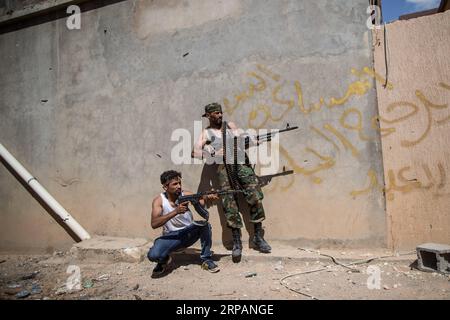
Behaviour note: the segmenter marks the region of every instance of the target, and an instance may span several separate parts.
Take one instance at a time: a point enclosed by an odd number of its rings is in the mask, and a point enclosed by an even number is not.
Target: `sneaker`
[[[202,267],[203,270],[206,270],[212,273],[215,273],[220,271],[219,267],[211,260],[207,260],[203,262],[201,267]]]
[[[172,258],[169,256],[168,260],[165,262],[161,262],[157,263],[157,264],[153,270],[152,275],[153,278],[156,278],[161,276],[165,274],[168,269],[169,264],[172,262]]]

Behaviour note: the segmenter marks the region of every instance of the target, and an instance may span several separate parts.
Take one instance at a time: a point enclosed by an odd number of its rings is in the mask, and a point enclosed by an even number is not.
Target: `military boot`
[[[271,252],[271,248],[269,244],[264,240],[263,235],[262,223],[260,221],[259,223],[255,223],[254,226],[255,234],[253,240],[253,244],[255,247],[255,249],[263,253],[269,253]]]
[[[242,253],[241,231],[240,229],[241,228],[232,228],[233,245],[232,254],[232,260],[235,264],[236,263],[240,262]]]

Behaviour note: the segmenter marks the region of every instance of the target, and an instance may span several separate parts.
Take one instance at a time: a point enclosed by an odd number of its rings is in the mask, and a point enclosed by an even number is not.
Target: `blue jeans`
[[[150,261],[159,263],[167,261],[170,254],[174,251],[192,246],[199,238],[201,242],[201,254],[200,256],[203,261],[207,260],[211,260],[211,255],[212,237],[211,226],[208,222],[207,224],[200,226],[192,224],[180,230],[167,233],[155,240],[153,246],[149,251],[147,256]]]

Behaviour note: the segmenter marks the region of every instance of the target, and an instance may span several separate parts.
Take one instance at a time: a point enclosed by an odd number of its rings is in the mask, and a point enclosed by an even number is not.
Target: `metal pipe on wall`
[[[65,210],[46,190],[37,180],[37,179],[30,174],[0,142],[0,157],[4,159],[9,166],[19,175],[40,198],[43,202],[49,206],[61,219],[64,224],[81,240],[86,240],[91,238],[88,232]]]

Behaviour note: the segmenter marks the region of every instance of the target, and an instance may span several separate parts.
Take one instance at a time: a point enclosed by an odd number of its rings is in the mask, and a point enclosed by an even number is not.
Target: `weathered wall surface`
[[[388,71],[390,84],[385,89],[381,84],[377,84],[382,139],[389,233],[389,245],[398,248],[410,248],[424,242],[433,242],[450,243],[450,188],[448,179],[450,175],[450,140],[450,62],[449,58],[450,46],[450,12],[446,12],[405,21],[398,21],[387,25]],[[377,36],[381,44],[375,46],[375,59],[376,71],[385,75],[385,62],[383,32],[379,30]],[[379,181],[372,180],[371,189],[379,189]]]
[[[339,1],[324,0],[314,1],[228,0],[156,1],[126,1],[82,13],[81,30],[67,30],[65,18],[0,35],[0,96],[0,117],[1,141],[91,234],[119,236],[155,237],[160,231],[150,230],[150,207],[153,196],[160,192],[159,176],[162,171],[173,168],[182,171],[186,188],[195,190],[201,184],[209,184],[207,170],[201,165],[174,165],[171,161],[172,148],[179,142],[171,140],[171,133],[178,128],[184,128],[194,135],[194,120],[200,120],[204,105],[213,101],[221,102],[226,108],[226,118],[245,128],[281,128],[287,123],[300,126],[300,130],[282,135],[280,142],[280,166],[295,170],[295,175],[274,180],[265,188],[266,238],[273,239],[344,245],[384,245],[386,233],[385,206],[383,195],[379,191],[359,192],[366,186],[368,172],[376,172],[382,180],[381,148],[378,131],[369,125],[377,114],[375,84],[365,0]],[[23,189],[3,166],[0,170],[1,249],[48,249],[69,245],[73,242],[61,228]],[[211,207],[214,239],[217,243],[227,237],[227,230],[221,233],[221,224],[216,207]]]

